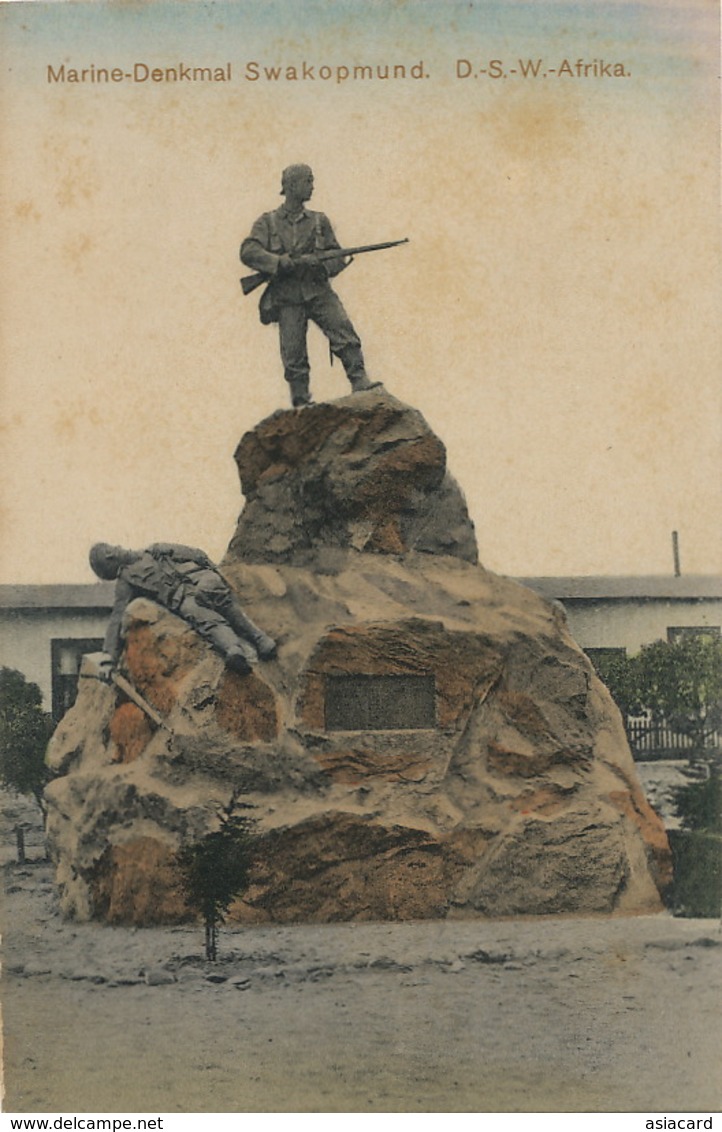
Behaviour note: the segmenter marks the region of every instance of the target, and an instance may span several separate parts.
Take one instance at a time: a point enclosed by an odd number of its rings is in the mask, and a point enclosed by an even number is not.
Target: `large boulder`
[[[479,561],[475,536],[462,493],[447,470],[445,447],[429,428],[421,414],[384,393],[372,393],[317,405],[300,413],[279,411],[243,437],[234,454],[246,502],[229,548],[227,561],[280,562],[314,566],[326,547],[399,555],[412,551],[449,555],[474,563]]]
[[[48,788],[48,831],[65,913],[117,923],[171,922],[188,915],[177,885],[174,854],[215,826],[219,809],[240,789],[257,831],[250,889],[231,909],[235,919],[261,921],[392,919],[479,915],[653,912],[670,877],[670,855],[663,827],[641,791],[618,710],[567,630],[561,608],[475,564],[476,544],[461,493],[447,474],[444,448],[419,415],[380,390],[326,405],[275,414],[242,439],[236,454],[248,499],[222,568],[249,615],[280,642],[278,656],[245,678],[224,669],[222,661],[183,621],[147,600],[136,600],[128,610],[122,670],[168,723],[160,729],[113,688],[88,678],[52,740],[48,761],[60,774]]]

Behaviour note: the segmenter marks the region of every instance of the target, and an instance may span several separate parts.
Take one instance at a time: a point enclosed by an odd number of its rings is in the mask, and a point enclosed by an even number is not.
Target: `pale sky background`
[[[317,189],[310,206],[326,211],[345,245],[410,237],[409,246],[358,259],[336,286],[363,340],[369,371],[397,397],[419,409],[447,446],[450,469],[465,490],[485,566],[507,575],[671,573],[671,530],[679,530],[684,573],[714,573],[722,562],[717,3],[707,0],[463,3],[436,0],[191,3],[17,3],[0,5],[0,158],[3,199],[1,303],[3,429],[0,582],[91,581],[86,550],[97,539],[137,546],[159,539],[192,543],[221,558],[243,504],[232,454],[241,434],[287,402],[275,329],[259,325],[256,298],[241,297],[238,246],[256,216],[279,203],[280,169],[297,160],[313,165]],[[233,81],[223,84],[47,84],[47,67],[131,66],[137,61],[155,67],[232,65]],[[249,59],[264,65],[423,64],[429,78],[393,82],[247,82],[242,75]],[[629,78],[456,79],[456,60],[517,66],[517,59],[624,62]],[[329,369],[325,338],[311,328],[312,384],[317,401],[348,393],[341,365]]]

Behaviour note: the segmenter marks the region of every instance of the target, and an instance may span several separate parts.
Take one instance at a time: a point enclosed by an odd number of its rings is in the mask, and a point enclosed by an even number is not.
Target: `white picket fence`
[[[665,721],[655,722],[646,717],[627,717],[625,724],[628,737],[633,752],[637,757],[662,759],[683,758],[688,757],[695,745],[692,738],[676,730]],[[706,736],[705,749],[711,754],[722,751],[722,731],[713,731]]]

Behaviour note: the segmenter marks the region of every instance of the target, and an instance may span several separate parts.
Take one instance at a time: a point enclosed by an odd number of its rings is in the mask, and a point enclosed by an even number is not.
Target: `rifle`
[[[381,250],[401,245],[410,241],[407,237],[401,240],[356,247],[332,249],[314,253],[319,262]],[[271,276],[261,271],[241,278],[240,281],[244,296],[249,294],[264,283],[270,280]]]
[[[79,677],[84,678],[94,678],[106,683],[103,673],[107,672],[107,679],[130,700],[140,708],[156,727],[161,728],[173,734],[172,730],[161,716],[135,688],[130,681],[112,668],[107,668],[109,658],[103,653],[93,653],[83,655]]]

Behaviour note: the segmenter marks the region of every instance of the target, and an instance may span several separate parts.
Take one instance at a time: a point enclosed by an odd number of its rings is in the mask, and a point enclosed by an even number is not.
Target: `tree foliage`
[[[621,712],[626,715],[640,714],[638,683],[635,659],[618,650],[610,650],[610,652],[595,656],[593,661],[596,671],[610,692]]]
[[[693,753],[700,755],[706,750],[708,737],[722,725],[722,638],[712,634],[695,634],[670,642],[658,641],[645,646],[634,656],[600,656],[596,668],[621,710],[628,715],[648,714],[653,722],[666,721],[671,727],[693,740]]]
[[[643,647],[635,657],[600,655],[596,667],[621,710],[628,715],[648,714],[651,726],[665,721],[676,731],[693,740],[689,753],[691,760],[705,760],[708,764],[709,778],[680,788],[674,793],[675,812],[681,820],[681,829],[668,830],[674,865],[674,881],[669,900],[676,915],[718,917],[722,908],[722,783],[717,749],[708,745],[710,736],[722,726],[722,639],[710,633],[684,636],[670,643],[659,641]]]
[[[0,670],[0,780],[4,786],[23,794],[32,794],[44,810],[43,789],[51,777],[45,762],[46,747],[53,730],[51,716],[42,710],[42,694],[37,684],[28,681],[22,672],[3,666]]]
[[[239,803],[237,791],[221,811],[219,828],[180,850],[175,860],[180,879],[180,887],[188,906],[202,917],[205,927],[205,957],[210,961],[217,960],[217,942],[219,926],[223,923],[231,901],[248,887],[254,824],[252,820],[237,813],[239,808],[251,808]]]

